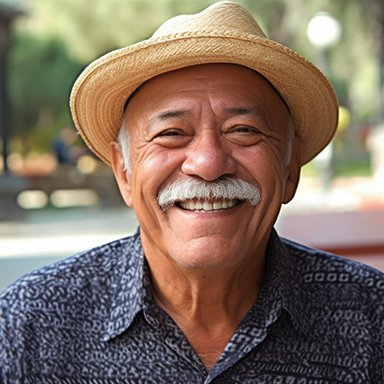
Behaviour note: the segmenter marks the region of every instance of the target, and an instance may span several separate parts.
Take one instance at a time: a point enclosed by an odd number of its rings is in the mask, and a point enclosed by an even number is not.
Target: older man
[[[1,376],[4,383],[377,383],[383,380],[383,304],[384,280],[382,274],[370,268],[280,239],[273,228],[281,206],[293,199],[299,178],[300,168],[327,145],[336,128],[338,106],[334,91],[324,76],[310,63],[292,51],[266,38],[253,18],[237,4],[226,2],[216,4],[199,14],[170,19],[147,41],[110,53],[90,65],[79,78],[72,91],[71,106],[76,125],[89,147],[113,168],[121,193],[127,205],[134,208],[140,227],[134,236],[99,247],[30,274],[12,285],[2,296],[1,333]]]

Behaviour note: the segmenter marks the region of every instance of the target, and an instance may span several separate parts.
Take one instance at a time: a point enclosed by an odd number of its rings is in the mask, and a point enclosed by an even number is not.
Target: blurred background
[[[110,169],[90,153],[74,130],[68,106],[70,90],[76,78],[88,63],[107,52],[150,37],[160,24],[176,14],[198,12],[215,2],[207,0],[26,0],[0,1],[0,290],[26,272],[72,254],[132,233],[138,224],[133,211],[125,207],[119,194]],[[253,14],[269,37],[290,47],[316,64],[328,77],[336,90],[340,103],[340,119],[337,134],[331,146],[303,168],[301,184],[293,202],[284,207],[276,226],[280,234],[297,241],[358,260],[384,271],[384,104],[383,100],[384,38],[384,0],[237,0]]]

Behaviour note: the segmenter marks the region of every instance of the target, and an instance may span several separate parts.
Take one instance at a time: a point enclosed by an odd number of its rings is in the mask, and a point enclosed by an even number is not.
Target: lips
[[[215,212],[224,210],[232,208],[237,205],[242,201],[235,199],[230,200],[226,199],[224,200],[200,200],[194,201],[192,200],[188,200],[184,202],[178,202],[177,204],[181,209],[197,212]]]

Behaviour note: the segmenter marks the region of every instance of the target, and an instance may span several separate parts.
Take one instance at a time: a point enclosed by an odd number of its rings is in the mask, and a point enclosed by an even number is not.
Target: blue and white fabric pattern
[[[142,249],[139,230],[133,236],[104,245],[38,270],[20,279],[2,293],[0,305],[0,383],[8,384],[66,383],[71,384],[154,383],[261,383],[322,384],[345,383],[378,384],[384,382],[384,275],[372,268],[281,239],[273,232],[269,242],[267,258],[267,278],[254,305],[242,321],[213,369],[208,372],[176,324],[156,303],[152,297],[148,267]]]

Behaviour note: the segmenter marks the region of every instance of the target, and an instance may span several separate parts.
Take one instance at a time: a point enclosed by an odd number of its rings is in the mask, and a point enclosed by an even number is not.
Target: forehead
[[[163,108],[192,99],[197,99],[202,102],[209,99],[210,103],[228,104],[223,107],[257,106],[269,115],[279,114],[284,117],[288,116],[289,112],[284,101],[271,84],[260,74],[248,68],[233,64],[203,64],[184,68],[163,74],[149,80],[140,86],[129,99],[127,114],[132,114],[131,111],[142,114],[153,112],[154,110]]]

